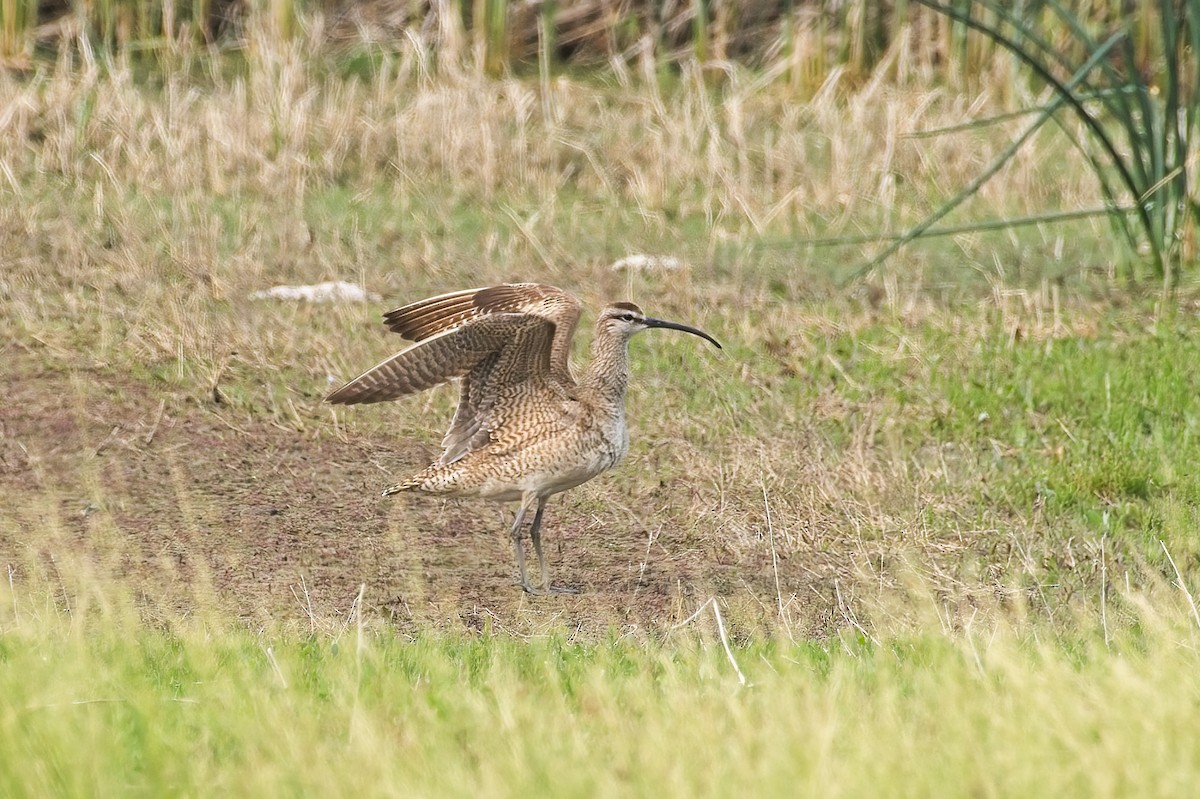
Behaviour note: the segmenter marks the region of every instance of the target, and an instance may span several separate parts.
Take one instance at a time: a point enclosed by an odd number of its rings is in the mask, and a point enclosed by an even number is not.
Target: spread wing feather
[[[557,378],[571,380],[569,368],[570,343],[581,314],[581,304],[574,296],[553,286],[534,283],[516,283],[454,292],[427,299],[390,311],[384,315],[385,325],[391,330],[410,340],[421,341],[472,319],[499,313],[513,313],[534,315],[552,322],[555,326],[550,354],[551,368]]]
[[[541,319],[542,325],[531,324],[515,334],[512,341],[482,360],[462,378],[460,399],[453,421],[442,442],[443,451],[438,464],[452,463],[474,450],[491,442],[493,434],[503,428],[514,415],[519,415],[526,402],[544,402],[554,390],[555,381],[549,378],[549,355],[554,325]],[[527,321],[537,318],[524,316]]]
[[[338,404],[357,404],[381,402],[425,390],[468,374],[490,355],[512,349],[518,342],[525,345],[540,338],[549,341],[552,324],[537,317],[515,314],[494,314],[436,334],[390,357],[352,380],[328,396],[326,401]],[[516,359],[533,369],[538,369],[538,358],[526,356]]]
[[[391,330],[412,341],[420,341],[445,329],[455,326],[471,316],[476,315],[474,297],[481,289],[471,289],[438,296],[390,311],[384,314],[384,323]]]
[[[384,315],[387,328],[416,343],[354,379],[328,397],[329,402],[348,404],[379,402],[414,393],[460,378],[460,396],[454,418],[442,441],[443,452],[437,464],[448,464],[491,442],[527,403],[545,402],[548,395],[565,395],[573,384],[568,365],[571,338],[582,310],[579,301],[571,295],[550,285],[523,283],[453,292],[398,308]]]

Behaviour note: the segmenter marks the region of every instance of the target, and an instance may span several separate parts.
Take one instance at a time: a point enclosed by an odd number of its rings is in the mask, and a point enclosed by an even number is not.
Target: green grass
[[[637,635],[580,643],[562,629],[523,640],[486,630],[477,638],[426,632],[410,637],[350,624],[339,633],[251,632],[214,621],[184,620],[148,627],[122,611],[58,613],[18,606],[4,610],[6,630],[0,644],[0,790],[5,796],[184,795],[662,795],[733,795],[752,787],[756,793],[861,796],[885,787],[893,796],[1188,796],[1200,775],[1200,750],[1192,731],[1200,697],[1198,631],[1182,610],[1142,609],[1142,627],[1114,635],[1107,648],[1096,628],[1059,641],[1003,624],[943,634],[930,613],[921,628],[893,629],[876,642],[847,635],[824,642],[749,641],[734,650],[750,685],[741,687],[719,646],[685,629],[660,640]]]

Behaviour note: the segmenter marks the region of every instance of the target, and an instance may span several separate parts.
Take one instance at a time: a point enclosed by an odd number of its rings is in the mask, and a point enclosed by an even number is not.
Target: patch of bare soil
[[[555,498],[547,512],[545,536],[553,581],[580,588],[581,594],[530,598],[519,589],[508,527],[513,509],[481,501],[446,502],[420,497],[382,498],[379,491],[392,478],[423,466],[430,453],[406,439],[371,441],[343,436],[327,415],[304,419],[305,429],[275,425],[223,406],[218,396],[186,397],[107,370],[80,371],[48,361],[44,353],[7,347],[5,397],[0,407],[0,557],[18,581],[43,578],[62,585],[62,602],[70,603],[72,573],[107,574],[133,592],[146,613],[185,613],[214,604],[253,623],[273,619],[346,619],[362,586],[365,608],[403,627],[429,624],[528,631],[551,621],[590,631],[637,626],[658,631],[689,614],[712,593],[741,594],[744,611],[766,622],[774,609],[775,593],[770,561],[749,563],[673,543],[665,533],[647,548],[647,531],[616,517],[600,525],[572,504],[571,493]]]

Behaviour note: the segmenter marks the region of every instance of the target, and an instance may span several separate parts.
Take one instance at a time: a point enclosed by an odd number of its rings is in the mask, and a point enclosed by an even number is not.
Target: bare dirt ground
[[[23,344],[10,343],[2,351],[7,377],[0,419],[0,557],[18,581],[41,577],[61,585],[59,602],[70,605],[72,589],[61,573],[64,563],[109,574],[133,593],[146,614],[187,612],[213,604],[252,623],[346,619],[362,586],[365,610],[404,628],[431,625],[526,630],[551,622],[596,631],[636,627],[660,630],[684,618],[714,592],[733,597],[743,619],[769,623],[777,600],[772,564],[707,550],[662,531],[648,547],[648,530],[621,518],[597,519],[568,494],[555,498],[547,512],[546,541],[553,582],[580,588],[580,594],[530,598],[519,589],[508,527],[512,509],[481,501],[446,502],[420,497],[381,498],[379,490],[389,478],[425,464],[431,452],[400,437],[383,441],[345,437],[328,417],[313,417],[301,431],[231,413],[218,395],[200,398],[155,391],[151,386],[106,369],[80,370]],[[812,571],[784,561],[779,566],[796,602],[810,602],[814,625],[831,613],[821,590],[798,591]]]

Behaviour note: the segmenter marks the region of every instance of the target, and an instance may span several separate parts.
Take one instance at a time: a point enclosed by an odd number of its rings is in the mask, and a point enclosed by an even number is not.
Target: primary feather
[[[525,282],[449,293],[405,306],[383,315],[387,328],[416,343],[372,368],[329,395],[327,401],[340,404],[372,403],[400,398],[458,378],[461,382],[459,402],[452,422],[443,439],[438,465],[451,464],[489,441],[513,414],[521,410],[522,399],[547,390],[569,394],[574,384],[569,367],[570,342],[582,309],[577,299],[558,288]]]

